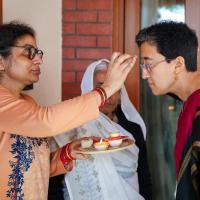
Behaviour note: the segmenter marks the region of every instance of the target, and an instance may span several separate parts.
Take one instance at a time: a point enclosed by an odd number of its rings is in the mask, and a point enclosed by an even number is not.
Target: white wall
[[[20,20],[31,25],[35,29],[37,38],[37,42],[38,48],[44,50],[44,56],[43,63],[41,67],[41,72],[40,79],[39,83],[34,84],[34,89],[30,93],[40,104],[46,105],[60,101],[61,101],[61,87],[62,53],[62,18],[62,4],[61,0],[3,0],[3,22],[8,22],[12,20]]]

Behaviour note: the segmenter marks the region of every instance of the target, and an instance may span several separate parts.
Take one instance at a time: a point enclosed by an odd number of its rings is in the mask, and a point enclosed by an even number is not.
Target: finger
[[[133,58],[133,56],[128,54],[124,54],[122,55],[117,58],[116,58],[114,62],[120,64],[120,65],[128,60]]]
[[[76,159],[83,160],[89,159],[90,156],[86,154],[76,153],[75,157],[76,155]]]
[[[120,65],[120,69],[123,71],[125,68],[130,67],[132,68],[135,64],[137,57],[138,56],[135,56],[127,59]]]
[[[121,67],[121,65],[127,61],[129,64],[128,60],[131,59],[132,59],[133,56],[128,54],[119,54],[119,56],[114,59],[113,63],[111,63],[109,64],[107,72],[109,73],[110,70],[118,68],[118,72],[123,70]]]
[[[78,140],[73,141],[70,145],[70,149],[74,149],[79,146],[80,146],[81,142],[82,141],[78,139]]]
[[[123,77],[126,79],[127,76],[131,70],[134,66],[136,62],[137,57],[135,56],[130,62],[123,70]]]
[[[110,63],[114,63],[115,59],[117,58],[122,54],[119,52],[114,52],[111,57]]]

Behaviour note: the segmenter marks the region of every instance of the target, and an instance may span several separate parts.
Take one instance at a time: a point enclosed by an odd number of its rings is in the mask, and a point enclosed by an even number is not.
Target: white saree
[[[92,155],[92,159],[83,161],[77,160],[74,168],[71,173],[66,174],[65,178],[70,198],[70,200],[141,200],[145,199],[139,194],[138,178],[137,173],[138,154],[139,150],[135,144],[129,148],[121,151],[107,154],[100,154]],[[122,135],[128,136],[133,139],[134,139],[132,135],[115,122],[111,121],[108,117],[101,113],[98,118],[86,124],[67,133],[54,137],[61,147],[74,137],[79,138],[86,136],[91,136],[108,137],[110,132],[120,131]],[[145,124],[139,114],[131,103],[126,92],[125,87],[123,87],[121,91],[121,99],[122,109],[128,119],[137,123],[141,126],[144,134],[146,134]],[[83,94],[93,89],[93,75],[96,66],[108,60],[100,60],[90,65],[86,71],[83,78],[81,87]],[[127,110],[127,102],[132,105]],[[124,110],[125,107],[126,113]]]

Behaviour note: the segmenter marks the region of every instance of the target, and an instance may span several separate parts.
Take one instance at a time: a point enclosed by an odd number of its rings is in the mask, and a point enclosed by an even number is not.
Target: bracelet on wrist
[[[106,90],[105,92],[104,88],[100,87],[97,87],[92,90],[98,92],[101,98],[101,103],[99,107],[101,107],[106,103],[107,97]]]
[[[71,156],[70,145],[70,143],[68,143],[68,144],[63,147],[62,147],[60,155],[61,162],[62,162],[64,166],[74,160],[77,160]]]
[[[66,154],[68,158],[72,160],[76,160],[76,158],[75,158],[71,155],[71,151],[70,146],[71,143],[68,143],[66,146]]]

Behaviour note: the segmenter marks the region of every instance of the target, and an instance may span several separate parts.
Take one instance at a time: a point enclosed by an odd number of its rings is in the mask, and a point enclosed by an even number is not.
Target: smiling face
[[[26,86],[36,82],[39,80],[40,70],[40,65],[42,64],[42,60],[40,56],[36,54],[36,55],[32,60],[29,58],[29,54],[28,49],[20,47],[12,47],[11,51],[11,55],[10,55],[6,58],[1,58],[1,65],[5,70],[4,74],[2,75],[1,82],[5,82],[8,84],[16,85],[16,87],[24,88]],[[26,35],[21,37],[17,40],[15,45],[18,46],[31,46],[35,48],[37,48],[35,37],[34,39],[31,35]]]
[[[119,102],[120,94],[120,92],[119,91],[114,94],[108,99],[107,100],[105,104],[101,109],[100,107],[100,111],[107,115],[109,117],[111,117],[113,112],[116,108]],[[104,70],[98,70],[100,71],[96,71],[94,75],[94,87],[96,87],[101,86],[103,82],[104,82],[106,77],[106,72],[108,71]]]
[[[167,94],[165,93],[173,92],[173,88],[175,87],[176,79],[174,71],[173,60],[168,62],[166,61],[164,56],[157,52],[156,46],[151,45],[150,43],[144,42],[141,46],[140,48],[141,52],[141,62],[142,64],[146,64],[149,66],[149,70],[148,70],[144,68],[142,70],[142,78],[147,80],[149,86],[153,93],[153,94],[158,95]]]

